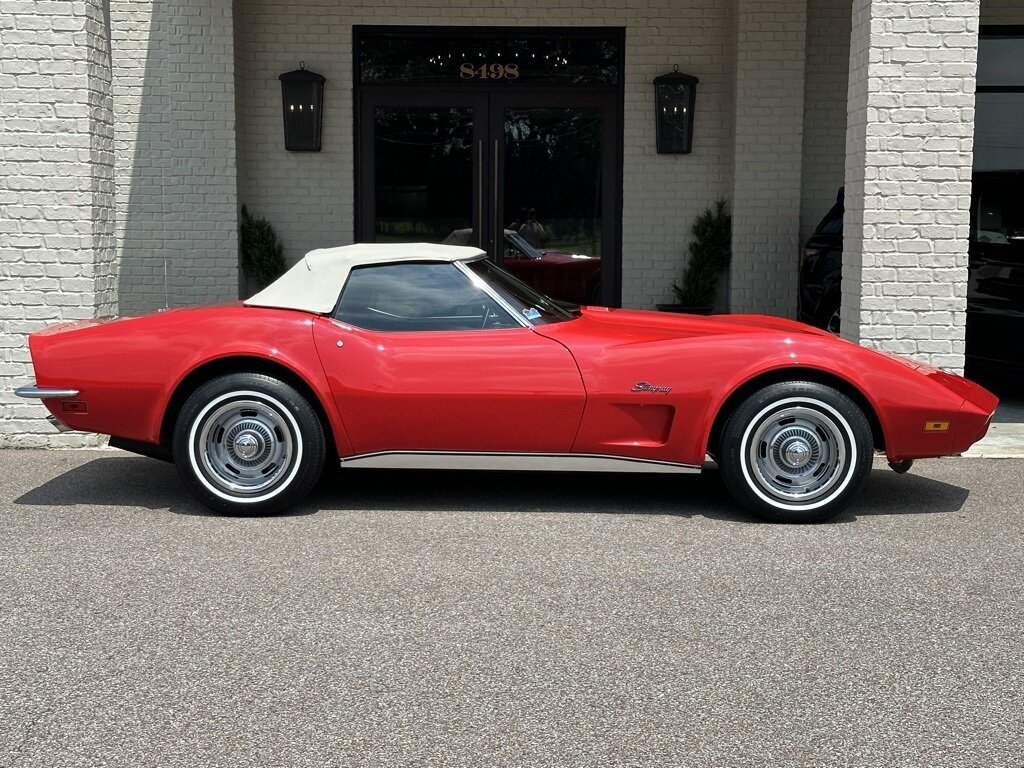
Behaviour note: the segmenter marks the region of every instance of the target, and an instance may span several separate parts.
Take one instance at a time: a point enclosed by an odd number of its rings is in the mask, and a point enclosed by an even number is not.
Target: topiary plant
[[[283,246],[279,240],[273,227],[265,218],[251,215],[243,204],[241,212],[240,244],[243,268],[263,288],[285,272],[286,264],[283,253]]]
[[[689,244],[689,256],[680,284],[673,284],[673,291],[679,304],[690,307],[710,307],[714,304],[719,274],[728,267],[731,256],[731,217],[726,211],[726,200],[720,199],[695,219],[691,231],[695,239]]]

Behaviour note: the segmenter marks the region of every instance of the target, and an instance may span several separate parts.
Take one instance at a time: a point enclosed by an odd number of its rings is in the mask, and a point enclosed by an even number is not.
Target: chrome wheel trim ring
[[[224,394],[207,403],[194,420],[189,433],[189,459],[196,476],[207,489],[218,497],[232,502],[246,504],[261,502],[274,497],[290,485],[301,465],[303,449],[298,423],[287,407],[273,396],[250,390],[239,390]]]
[[[815,398],[793,397],[777,401],[762,409],[748,424],[742,436],[740,448],[742,473],[749,488],[761,499],[773,507],[784,510],[801,511],[813,510],[829,503],[843,492],[853,477],[858,458],[858,450],[852,428],[844,416],[833,407]]]

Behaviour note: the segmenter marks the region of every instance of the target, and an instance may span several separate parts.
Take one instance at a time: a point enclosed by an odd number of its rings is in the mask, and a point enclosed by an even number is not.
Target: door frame
[[[362,146],[364,137],[372,135],[374,106],[437,106],[440,97],[444,106],[471,107],[479,110],[480,119],[474,121],[474,150],[473,176],[478,185],[472,204],[472,225],[477,233],[481,248],[491,254],[496,252],[495,239],[498,234],[495,222],[504,212],[504,187],[499,185],[493,215],[483,216],[484,190],[495,189],[494,166],[501,158],[493,156],[493,146],[481,147],[480,141],[503,136],[501,109],[524,97],[530,101],[520,107],[597,107],[602,109],[602,202],[602,260],[601,303],[611,307],[621,307],[624,132],[624,83],[625,32],[624,28],[562,27],[529,27],[525,28],[478,26],[467,27],[355,25],[353,29],[353,88],[354,224],[355,242],[372,242],[374,205],[366,196],[374,191],[374,148]],[[377,34],[411,34],[449,39],[463,33],[524,33],[559,37],[618,36],[620,40],[620,58],[616,85],[576,86],[534,84],[517,86],[506,83],[491,85],[472,81],[461,87],[440,85],[418,86],[385,84],[365,85],[359,82],[360,70],[357,60],[361,36]]]

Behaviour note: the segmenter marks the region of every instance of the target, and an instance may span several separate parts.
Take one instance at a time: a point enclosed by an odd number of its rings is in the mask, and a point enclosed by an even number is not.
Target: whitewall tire
[[[174,460],[182,476],[203,503],[218,511],[240,514],[271,514],[283,510],[304,498],[320,476],[324,464],[325,440],[322,426],[316,412],[302,395],[287,383],[261,374],[241,373],[218,377],[202,385],[188,398],[177,417],[173,445]]]
[[[784,382],[766,387],[747,398],[730,415],[722,431],[719,464],[727,488],[734,497],[760,517],[774,521],[819,522],[832,518],[849,502],[870,472],[874,446],[870,425],[858,405],[840,391],[813,382]]]

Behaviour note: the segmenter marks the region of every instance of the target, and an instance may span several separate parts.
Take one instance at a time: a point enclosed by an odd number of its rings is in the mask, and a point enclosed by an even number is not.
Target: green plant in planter
[[[251,215],[243,204],[241,212],[240,244],[243,268],[262,288],[272,282],[286,270],[286,264],[283,253],[283,247],[272,225],[263,217]]]
[[[696,308],[711,307],[714,303],[719,276],[728,267],[731,256],[731,217],[726,211],[726,200],[720,199],[696,218],[691,230],[694,238],[689,245],[689,257],[680,282],[672,286],[679,305]]]

